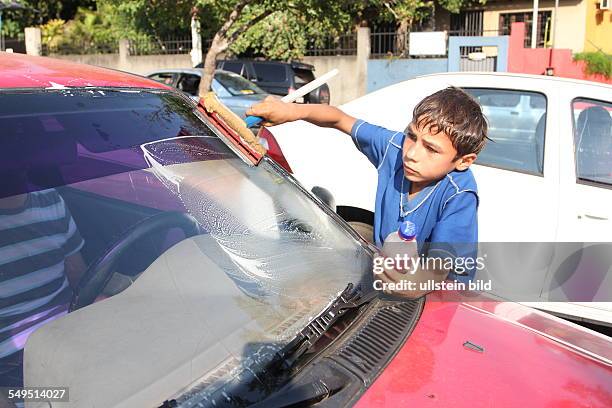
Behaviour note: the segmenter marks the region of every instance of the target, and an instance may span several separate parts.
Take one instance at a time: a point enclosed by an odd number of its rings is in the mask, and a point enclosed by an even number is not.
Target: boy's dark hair
[[[433,133],[443,132],[448,135],[457,152],[456,159],[464,155],[472,153],[478,153],[484,148],[487,138],[487,121],[478,102],[471,96],[461,89],[454,87],[449,87],[428,96],[418,103],[413,112],[413,124],[420,129],[428,129]]]

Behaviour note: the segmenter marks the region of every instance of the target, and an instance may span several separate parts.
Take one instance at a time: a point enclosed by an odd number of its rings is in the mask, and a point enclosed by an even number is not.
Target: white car
[[[391,129],[403,130],[411,120],[413,107],[424,97],[450,85],[460,87],[472,94],[481,104],[488,119],[491,139],[473,167],[479,190],[479,241],[484,242],[508,242],[525,243],[519,251],[523,256],[531,254],[533,259],[499,259],[488,265],[487,270],[495,270],[498,285],[492,290],[502,297],[528,301],[573,300],[600,301],[588,303],[547,302],[533,305],[564,316],[612,325],[612,294],[611,251],[595,245],[599,264],[594,268],[585,253],[594,249],[582,243],[612,243],[612,85],[542,76],[499,73],[447,73],[420,77],[377,90],[340,107],[349,114]],[[354,146],[351,138],[335,130],[318,128],[305,122],[294,122],[271,128],[298,180],[309,188],[316,186],[324,187],[334,195],[338,213],[366,233],[372,221],[377,174],[375,169]],[[499,245],[486,248],[491,251],[499,250]],[[573,269],[568,273],[568,258]]]

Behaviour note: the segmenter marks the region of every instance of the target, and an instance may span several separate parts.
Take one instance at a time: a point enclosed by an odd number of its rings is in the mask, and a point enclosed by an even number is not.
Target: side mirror
[[[336,212],[336,205],[335,200],[331,192],[328,190],[322,187],[318,186],[314,186],[311,190],[312,193],[316,196],[324,203],[329,207],[335,212]]]

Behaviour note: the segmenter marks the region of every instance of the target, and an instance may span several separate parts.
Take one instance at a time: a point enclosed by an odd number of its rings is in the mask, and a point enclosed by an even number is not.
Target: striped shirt
[[[0,359],[23,349],[28,336],[40,326],[66,313],[72,294],[65,271],[65,259],[80,250],[84,243],[76,227],[74,220],[60,195],[53,189],[28,193],[25,203],[18,209],[0,209]]]

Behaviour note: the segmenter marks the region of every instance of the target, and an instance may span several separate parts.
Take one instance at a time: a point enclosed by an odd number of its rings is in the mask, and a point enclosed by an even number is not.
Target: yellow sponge
[[[266,153],[266,149],[259,143],[258,138],[254,135],[252,131],[247,128],[245,122],[240,117],[230,110],[223,104],[219,101],[214,92],[209,92],[202,97],[205,110],[210,113],[214,112],[232,129],[254,150],[263,155]]]

